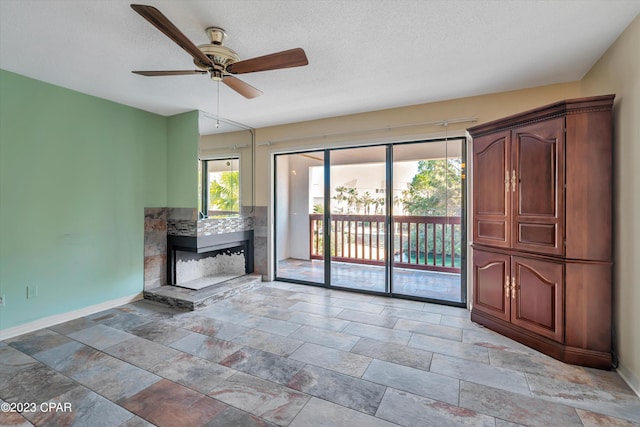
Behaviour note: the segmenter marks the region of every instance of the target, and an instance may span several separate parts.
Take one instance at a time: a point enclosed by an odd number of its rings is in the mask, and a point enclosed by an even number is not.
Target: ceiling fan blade
[[[302,48],[297,48],[236,62],[227,67],[228,73],[238,74],[255,72],[279,69],[303,66],[308,65],[308,60],[304,51]]]
[[[199,70],[176,70],[172,71],[131,71],[133,73],[144,76],[167,76],[184,75],[203,74],[207,74],[207,71]]]
[[[182,48],[193,57],[205,65],[213,65],[211,59],[207,56],[193,43],[167,18],[157,9],[154,7],[145,5],[131,4],[131,8],[139,14],[162,32]]]
[[[222,81],[226,85],[240,94],[246,98],[251,99],[259,96],[263,94],[263,92],[259,90],[245,82],[239,79],[229,75],[225,75]]]

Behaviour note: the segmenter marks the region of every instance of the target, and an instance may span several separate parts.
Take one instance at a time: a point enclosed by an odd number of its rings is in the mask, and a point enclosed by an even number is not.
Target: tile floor
[[[436,426],[461,425],[502,426],[640,426],[640,400],[616,373],[566,365],[472,323],[465,309],[276,282],[272,282],[195,312],[181,312],[150,301],[141,301],[0,342],[0,403],[36,403],[36,412],[0,412],[0,426],[210,426]],[[43,402],[71,404],[71,412],[41,411]]]

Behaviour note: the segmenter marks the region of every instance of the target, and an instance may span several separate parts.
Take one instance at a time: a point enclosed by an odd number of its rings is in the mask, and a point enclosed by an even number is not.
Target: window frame
[[[241,212],[242,200],[242,175],[240,171],[241,159],[240,154],[235,154],[233,155],[229,155],[200,159],[200,173],[201,177],[200,182],[200,201],[201,205],[200,214],[200,218],[203,219],[209,218],[210,187],[209,186],[209,162],[220,161],[237,161],[238,166],[237,170],[238,174],[238,210],[227,214],[230,216],[235,215],[239,216]]]

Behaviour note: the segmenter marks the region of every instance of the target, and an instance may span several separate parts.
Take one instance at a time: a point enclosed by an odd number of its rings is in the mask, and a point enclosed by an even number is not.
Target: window
[[[239,157],[231,157],[222,159],[202,160],[202,206],[207,208],[202,209],[204,215],[209,217],[219,215],[237,215],[240,211],[240,192]]]

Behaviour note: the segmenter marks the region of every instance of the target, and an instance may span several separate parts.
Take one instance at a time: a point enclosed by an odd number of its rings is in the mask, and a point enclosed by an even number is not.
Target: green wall
[[[199,132],[198,124],[199,116],[198,110],[176,115],[168,118],[167,141],[167,206],[179,208],[198,208],[198,154]]]
[[[143,287],[143,207],[167,207],[167,132],[170,119],[0,70],[0,293],[6,296],[6,307],[0,307],[0,330],[39,319],[141,292]],[[187,113],[188,121],[177,118],[172,137],[178,140],[192,119]],[[26,286],[38,286],[38,297],[26,299]],[[173,176],[180,172],[173,167]]]

